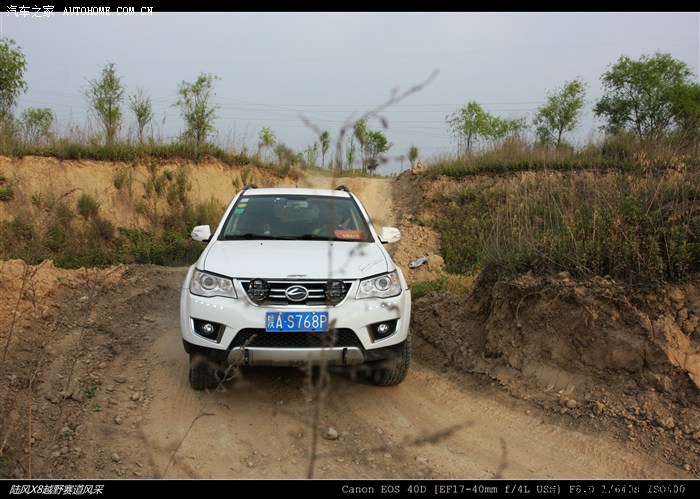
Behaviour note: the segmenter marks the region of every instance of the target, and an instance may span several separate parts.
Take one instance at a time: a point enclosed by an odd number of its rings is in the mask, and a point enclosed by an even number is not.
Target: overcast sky
[[[437,74],[429,84],[384,111],[392,156],[406,155],[411,145],[416,145],[424,162],[456,151],[444,118],[472,100],[481,104],[490,113],[507,118],[526,117],[530,120],[549,92],[580,76],[588,85],[586,113],[575,141],[583,142],[599,126],[590,109],[601,96],[600,76],[623,54],[632,58],[666,52],[689,65],[697,77],[700,66],[700,16],[699,12],[656,13],[399,13],[251,13],[169,13],[156,11],[152,15],[70,16],[56,12],[51,17],[19,17],[11,13],[0,13],[0,36],[14,39],[26,56],[28,92],[20,98],[18,112],[28,107],[47,106],[54,110],[59,124],[86,127],[88,112],[83,90],[89,79],[98,78],[105,63],[113,62],[129,94],[141,88],[151,97],[156,117],[156,134],[169,140],[182,132],[183,124],[175,104],[179,82],[193,82],[201,72],[217,75],[215,103],[220,106],[216,123],[223,146],[256,148],[261,127],[271,127],[279,141],[300,152],[317,138],[303,118],[336,136],[343,124],[387,101],[393,91],[403,92]],[[396,160],[382,168],[383,174],[398,170],[401,164]],[[381,129],[380,121],[370,121],[370,128]],[[134,119],[127,110],[124,121],[130,125]]]

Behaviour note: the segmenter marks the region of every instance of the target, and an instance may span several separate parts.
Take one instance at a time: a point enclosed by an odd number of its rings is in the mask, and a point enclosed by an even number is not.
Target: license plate
[[[266,312],[266,331],[271,332],[324,332],[328,331],[328,312]]]

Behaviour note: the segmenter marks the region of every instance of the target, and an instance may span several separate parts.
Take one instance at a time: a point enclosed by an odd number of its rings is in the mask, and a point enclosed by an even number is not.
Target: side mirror
[[[401,239],[401,235],[399,229],[394,227],[383,227],[379,235],[380,241],[384,244],[393,243],[397,242]]]
[[[209,225],[201,225],[195,227],[192,231],[191,238],[196,241],[207,242],[211,239],[211,231]]]

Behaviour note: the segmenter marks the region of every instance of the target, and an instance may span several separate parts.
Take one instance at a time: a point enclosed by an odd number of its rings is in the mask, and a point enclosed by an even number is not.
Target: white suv
[[[189,270],[182,288],[180,306],[180,327],[185,350],[190,356],[189,382],[194,389],[214,388],[219,382],[220,374],[227,364],[258,366],[297,366],[312,365],[353,366],[366,372],[376,385],[394,385],[402,382],[408,373],[411,351],[409,330],[411,295],[401,270],[393,262],[383,245],[400,240],[398,228],[386,227],[377,234],[361,201],[344,186],[331,190],[288,188],[260,188],[246,186],[228,205],[216,230],[212,235],[209,226],[197,226],[192,233],[193,240],[209,242],[198,260]]]

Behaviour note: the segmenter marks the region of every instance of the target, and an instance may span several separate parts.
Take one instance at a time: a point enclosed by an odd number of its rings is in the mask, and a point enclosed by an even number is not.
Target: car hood
[[[205,250],[197,265],[200,269],[234,278],[297,279],[326,279],[330,278],[355,279],[379,274],[393,270],[393,265],[382,247],[374,243],[333,242],[323,241],[270,241],[253,240],[249,241],[216,241]]]

